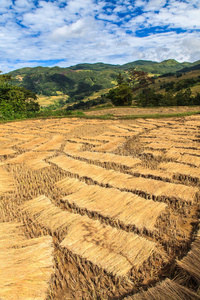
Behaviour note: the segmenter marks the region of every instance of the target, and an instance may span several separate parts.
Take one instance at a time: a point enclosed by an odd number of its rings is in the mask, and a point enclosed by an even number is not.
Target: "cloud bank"
[[[173,0],[111,0],[40,0],[0,0],[0,69],[4,72],[23,67],[44,66],[52,66],[57,65],[65,67],[79,63],[88,63],[99,62],[121,64],[140,59],[160,61],[171,58],[181,61],[188,61],[192,62],[200,59],[200,0],[181,1]]]

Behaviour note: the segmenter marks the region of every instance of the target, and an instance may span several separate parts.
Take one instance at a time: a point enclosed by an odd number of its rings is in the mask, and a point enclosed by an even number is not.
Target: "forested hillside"
[[[114,65],[101,63],[89,64],[81,64],[67,68],[62,68],[56,67],[50,68],[46,67],[26,68],[20,69],[9,73],[13,79],[12,83],[30,90],[38,95],[55,96],[61,93],[64,95],[68,95],[68,102],[76,102],[91,96],[96,92],[102,91],[102,93],[106,90],[116,86],[116,78],[119,72],[126,73],[128,70],[133,69],[144,71],[154,75],[162,75],[166,73],[174,73],[184,68],[199,68],[199,61],[194,63],[180,63],[174,60],[167,60],[160,63],[151,61],[144,61],[140,60],[123,65]]]

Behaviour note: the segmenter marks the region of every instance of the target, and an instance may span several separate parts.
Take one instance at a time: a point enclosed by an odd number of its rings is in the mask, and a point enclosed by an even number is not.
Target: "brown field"
[[[193,107],[183,106],[181,107],[170,107],[150,108],[138,108],[134,107],[120,108],[112,108],[106,109],[96,110],[85,112],[86,115],[97,116],[109,114],[113,114],[115,116],[122,116],[131,115],[135,116],[140,115],[161,114],[159,115],[166,114],[173,114],[189,112],[196,111],[200,111],[200,106]]]
[[[51,300],[84,299],[113,299],[156,300],[200,299],[200,230],[199,226],[200,176],[200,116],[164,119],[108,120],[62,119],[30,120],[19,122],[0,124],[0,299],[12,300],[41,299]],[[136,108],[113,109],[108,112],[118,115],[138,113]],[[165,107],[157,111],[153,109],[154,113],[169,113]],[[182,108],[182,113],[193,108]],[[145,108],[145,114],[152,110]]]

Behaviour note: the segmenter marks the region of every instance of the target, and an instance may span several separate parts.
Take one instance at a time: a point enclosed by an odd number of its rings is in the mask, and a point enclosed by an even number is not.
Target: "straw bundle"
[[[6,164],[24,164],[34,170],[37,170],[48,166],[50,165],[43,160],[53,155],[49,152],[34,152],[30,151],[32,152],[26,152],[21,154],[14,158],[10,159],[6,161]]]
[[[174,148],[174,150],[179,152],[181,154],[188,154],[196,156],[194,155],[199,156],[200,156],[200,154],[199,150],[192,149],[188,149],[177,147],[178,148]]]
[[[141,160],[138,158],[134,158],[130,156],[122,156],[109,153],[104,153],[85,151],[78,151],[76,152],[67,150],[69,151],[64,151],[68,154],[77,158],[81,158],[85,159],[89,161],[94,161],[102,163],[108,163],[112,164],[112,163],[125,166],[129,168],[133,167],[137,164],[141,163]]]
[[[61,135],[55,135],[51,140],[35,148],[34,149],[34,150],[41,151],[58,150],[59,150],[64,139],[65,138]]]
[[[83,182],[79,181],[80,180],[73,178],[67,177],[62,180],[57,182],[56,181],[56,186],[60,189],[64,191],[65,193],[69,195],[70,194],[75,193],[87,185]]]
[[[65,145],[64,152],[71,154],[73,154],[79,151],[83,146],[83,144],[81,143],[71,143],[69,142]]]
[[[125,300],[199,300],[200,298],[197,294],[181,285],[180,285],[174,281],[170,280],[171,279],[167,279],[161,283],[157,284],[155,287],[151,288],[148,289],[148,291],[136,294],[134,295],[123,299]]]
[[[163,156],[163,152],[158,150],[154,150],[146,149],[143,151],[142,150],[142,154],[146,155],[150,155],[155,158],[162,157]]]
[[[18,133],[14,133],[16,134],[12,134],[8,136],[12,139],[17,139],[21,141],[27,141],[32,139],[36,136],[30,134],[26,134],[20,133],[20,134]]]
[[[10,174],[1,167],[0,168],[0,195],[7,192],[12,191],[14,190],[15,186],[14,181],[11,175],[12,174]]]
[[[55,233],[60,234],[65,230],[65,238],[60,245],[62,248],[66,248],[75,254],[79,255],[111,273],[121,276],[122,275],[126,275],[133,267],[139,269],[145,261],[155,253],[159,254],[165,258],[165,254],[157,248],[156,244],[132,233],[128,233],[118,229],[102,224],[97,220],[93,220],[87,217],[65,211],[55,206],[49,199],[44,196],[39,197],[26,202],[22,207],[22,211],[27,213],[28,218],[35,221],[48,230],[51,234]]]
[[[163,138],[163,136],[158,139],[154,139],[154,141],[149,143],[150,144],[143,145],[146,147],[152,149],[156,149],[160,150],[171,149],[171,147],[189,149],[196,149],[200,150],[200,148],[199,143],[195,142],[176,142],[170,141],[166,139]]]
[[[106,143],[110,141],[110,138],[107,137],[103,135],[99,135],[94,137],[91,137],[87,136],[89,137],[85,136],[81,139],[83,140],[90,141],[97,141],[102,143]]]
[[[4,138],[4,133],[3,136],[0,136],[0,142],[7,142],[11,140],[5,137]]]
[[[153,141],[149,143],[147,142],[149,144],[144,145],[144,147],[146,147],[150,149],[157,150],[163,150],[170,149],[172,146],[170,142],[164,141],[164,142],[160,140],[161,141],[157,142]]]
[[[126,226],[132,225],[140,230],[146,229],[151,231],[156,230],[155,225],[157,220],[161,214],[165,209],[167,205],[163,203],[155,202],[151,200],[147,200],[131,193],[126,192],[122,192],[116,189],[110,188],[110,189],[97,186],[84,184],[84,183],[72,178],[69,178],[66,180],[69,186],[69,191],[73,190],[72,194],[67,196],[62,199],[62,203],[67,202],[74,205],[79,208],[91,212],[95,212],[104,217],[119,221]]]
[[[195,239],[191,246],[191,250],[189,252],[181,261],[177,261],[177,264],[182,268],[192,275],[197,281],[199,284],[200,282],[200,230],[199,230]]]
[[[81,217],[80,215],[74,214],[71,213],[63,210],[53,204],[48,198],[43,195],[29,201],[22,205],[22,211],[27,214],[28,218],[37,223],[48,232],[52,234],[56,233],[60,235],[64,232],[66,231],[67,227],[68,227],[78,220],[83,218],[83,220],[89,218],[87,217]]]
[[[199,168],[189,166],[184,164],[173,162],[163,162],[158,165],[158,168],[165,170],[165,171],[173,173],[175,175],[181,175],[181,176],[186,178],[189,177],[196,178],[198,182],[200,179],[200,172]]]
[[[182,163],[193,165],[197,167],[200,167],[200,157],[195,156],[187,154],[185,154],[181,156],[176,160]]]
[[[18,299],[22,300],[31,299],[46,299],[48,287],[52,276],[54,272],[53,269],[53,246],[51,237],[42,237],[29,240],[25,239],[20,230],[21,223],[0,223],[0,266],[1,264],[0,273],[0,299],[6,299],[11,300]]]
[[[102,144],[103,143],[98,141],[92,140],[94,141],[78,138],[71,138],[67,140],[72,143],[76,143],[81,144],[79,143],[91,145],[94,146],[101,146]]]
[[[125,174],[111,170],[106,170],[101,167],[87,164],[87,163],[70,158],[68,157],[61,156],[53,158],[50,162],[54,163],[60,167],[64,170],[77,175],[84,178],[89,178],[96,182],[105,186],[109,186],[123,190],[130,191],[134,193],[141,194],[152,197],[158,199],[175,199],[191,203],[196,201],[196,195],[198,191],[198,188],[185,186],[186,185],[175,184],[159,181],[151,179],[141,178],[135,178],[126,174]]]
[[[126,140],[125,138],[122,138],[118,137],[120,138],[115,138],[109,142],[101,146],[98,146],[93,150],[98,151],[104,151],[104,152],[106,151],[111,152],[115,150],[119,147],[123,145],[124,144]]]
[[[129,174],[130,173],[134,176],[139,177],[150,178],[158,180],[167,181],[171,181],[172,177],[172,173],[169,173],[165,171],[159,170],[154,170],[145,168],[141,168],[137,167],[139,168],[134,168],[129,170]]]
[[[24,143],[18,146],[19,148],[24,149],[33,149],[37,146],[42,145],[40,144],[44,143],[48,141],[48,139],[43,137],[40,137],[36,138],[33,140],[26,143]]]
[[[145,120],[140,119],[138,120],[137,121],[137,125],[141,126],[143,129],[155,129],[156,127],[157,126],[149,123]]]
[[[141,265],[156,253],[165,259],[165,254],[157,248],[155,243],[150,241],[135,234],[126,232],[109,226],[103,225],[98,221],[88,219],[88,222],[82,222],[70,227],[67,235],[60,245],[62,248],[66,248],[72,252],[82,257],[108,272],[118,276],[126,276],[131,270],[133,268],[138,271],[143,266]]]
[[[10,148],[0,148],[0,156],[5,156],[10,155],[15,153],[17,152]]]

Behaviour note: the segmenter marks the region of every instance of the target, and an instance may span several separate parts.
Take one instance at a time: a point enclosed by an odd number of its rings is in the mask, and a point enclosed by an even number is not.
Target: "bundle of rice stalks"
[[[185,270],[189,273],[196,279],[199,284],[200,282],[200,230],[199,230],[195,239],[191,246],[191,250],[189,252],[181,261],[177,261],[178,266]]]
[[[81,139],[88,141],[97,141],[102,143],[106,143],[110,141],[109,137],[107,137],[103,135],[99,135],[94,137],[86,136],[85,136]]]
[[[123,145],[125,143],[126,139],[122,137],[116,137],[118,138],[114,138],[109,142],[101,146],[98,146],[93,150],[98,151],[106,152],[111,152],[115,150],[119,147]]]
[[[73,154],[81,150],[84,144],[82,143],[72,143],[68,142],[65,146],[64,148],[64,152],[71,154]]]
[[[89,217],[81,217],[80,215],[74,214],[71,213],[63,210],[53,204],[48,198],[43,195],[42,195],[23,204],[22,207],[22,212],[24,212],[26,217],[31,220],[37,224],[43,229],[44,229],[52,235],[55,233],[59,236],[61,236],[66,233],[67,228],[71,225],[78,219],[86,218],[87,219]]]
[[[200,296],[195,293],[192,291],[177,283],[176,282],[169,279],[167,279],[161,283],[157,284],[154,288],[150,288],[145,292],[140,293],[124,298],[124,300],[199,300]]]
[[[88,161],[98,162],[103,163],[107,163],[121,165],[125,166],[129,168],[133,167],[136,165],[141,163],[141,160],[138,158],[134,158],[130,156],[122,156],[109,153],[103,153],[87,151],[81,151],[73,152],[73,150],[71,151],[67,150],[69,151],[64,151],[68,154],[77,158],[82,158]]]
[[[37,146],[39,146],[44,143],[48,141],[48,139],[43,137],[39,137],[35,138],[35,139],[28,142],[22,144],[18,146],[21,149],[29,149],[27,150],[33,149]]]
[[[199,150],[191,149],[179,148],[181,147],[175,148],[176,147],[172,148],[175,150],[173,151],[178,151],[179,153],[183,155],[184,154],[188,154],[196,156],[200,156],[200,154]]]
[[[5,171],[1,166],[0,168],[0,195],[14,190],[15,186],[14,180],[9,172]]]
[[[138,119],[136,124],[140,126],[144,129],[155,129],[157,126],[155,124],[151,124],[145,120],[139,119]]]
[[[133,175],[134,176],[139,177],[150,178],[154,179],[159,180],[170,182],[172,178],[172,173],[169,173],[165,171],[159,170],[155,170],[144,168],[140,167],[142,168],[137,167],[139,168],[134,168],[129,170],[129,173]]]
[[[70,194],[78,192],[81,189],[87,185],[83,182],[79,181],[79,180],[74,178],[66,177],[60,181],[56,182],[56,186],[60,189],[63,190],[64,193],[69,195]]]
[[[199,143],[195,142],[176,142],[170,141],[161,137],[160,136],[159,140],[154,139],[154,141],[149,143],[150,144],[143,145],[146,147],[152,149],[156,149],[160,150],[171,149],[173,147],[177,148],[192,149],[200,150],[200,148]]]
[[[155,158],[158,158],[163,156],[163,152],[158,150],[154,150],[146,149],[142,151],[142,154],[147,155],[149,155]]]
[[[27,217],[32,220],[34,220],[41,226],[45,227],[51,234],[56,233],[58,236],[65,232],[65,237],[60,245],[63,249],[65,248],[73,253],[82,257],[110,273],[120,276],[126,275],[133,269],[138,270],[144,262],[154,255],[160,258],[160,262],[166,260],[166,255],[155,243],[150,241],[135,234],[126,232],[101,223],[97,220],[93,220],[87,217],[65,211],[54,205],[49,199],[44,196],[41,196],[32,200],[28,201],[22,206],[22,210],[27,213]]]
[[[118,276],[129,276],[132,269],[136,272],[143,268],[143,263],[154,257],[162,264],[166,259],[165,253],[157,247],[155,243],[150,241],[135,234],[126,232],[106,225],[102,225],[99,221],[92,220],[88,218],[88,222],[80,222],[75,225],[70,227],[68,232],[65,238],[60,245],[62,248],[66,248],[75,254],[80,256],[96,265],[100,268],[106,270],[106,272]]]
[[[4,133],[3,136],[0,136],[0,142],[3,143],[1,142],[6,142],[10,141],[10,139],[5,137],[4,138]]]
[[[116,189],[110,188],[110,189],[101,187],[94,185],[88,185],[76,179],[70,178],[64,180],[66,185],[69,192],[73,191],[71,194],[65,197],[61,200],[62,204],[66,202],[82,210],[87,210],[93,216],[94,212],[103,217],[111,219],[111,221],[121,222],[123,225],[128,226],[135,227],[143,232],[144,229],[152,231],[156,230],[155,226],[156,222],[160,215],[164,212],[167,205],[163,203],[155,202],[151,200],[147,200],[131,193],[126,192],[122,192]]]
[[[10,148],[0,148],[0,156],[5,156],[10,155],[15,153],[17,152]]]
[[[0,223],[0,266],[1,264],[0,273],[0,299],[6,299],[10,300],[15,299],[39,299],[46,299],[48,289],[51,278],[54,272],[53,267],[53,247],[52,238],[48,236],[28,240],[22,235],[21,224],[17,223]]]
[[[182,163],[195,166],[198,167],[200,167],[200,157],[195,156],[187,154],[181,155],[178,156],[178,154],[176,155],[175,153],[176,161],[177,161],[181,163]],[[166,155],[167,157],[168,159],[168,154]],[[169,155],[170,157],[170,154]]]
[[[101,146],[102,144],[103,143],[98,141],[92,140],[94,141],[85,139],[77,138],[71,138],[67,140],[72,143],[76,143],[81,144],[79,143],[93,146]]]
[[[34,149],[34,150],[41,151],[42,151],[59,150],[61,146],[64,139],[64,136],[60,135],[54,135],[52,139],[49,141],[35,148]]]
[[[180,202],[184,202],[191,203],[196,202],[197,198],[198,188],[185,186],[185,185],[169,183],[151,179],[141,178],[142,177],[136,178],[129,175],[118,172],[111,170],[107,170],[101,167],[93,165],[90,165],[84,162],[80,161],[67,157],[59,156],[49,160],[53,163],[57,165],[64,170],[80,177],[86,178],[90,178],[94,182],[96,182],[100,185],[108,186],[116,188],[123,190],[130,191],[139,195],[142,195],[148,198],[152,198],[153,200],[164,201],[167,199],[172,202],[176,199]]]
[[[173,173],[176,177],[180,177],[180,179],[183,178],[183,179],[192,178],[196,179],[196,181],[199,181],[200,179],[200,172],[199,168],[194,167],[183,164],[178,163],[174,162],[163,162],[158,165],[158,168],[165,170],[165,171]]]
[[[53,153],[51,152],[34,152],[30,151],[32,152],[26,152],[21,154],[14,158],[10,159],[6,161],[6,164],[24,164],[34,170],[37,170],[49,166],[49,164],[44,161],[47,158],[53,155]]]
[[[27,141],[32,139],[36,136],[30,134],[17,133],[13,134],[12,134],[8,136],[12,139],[16,139],[22,141]]]

